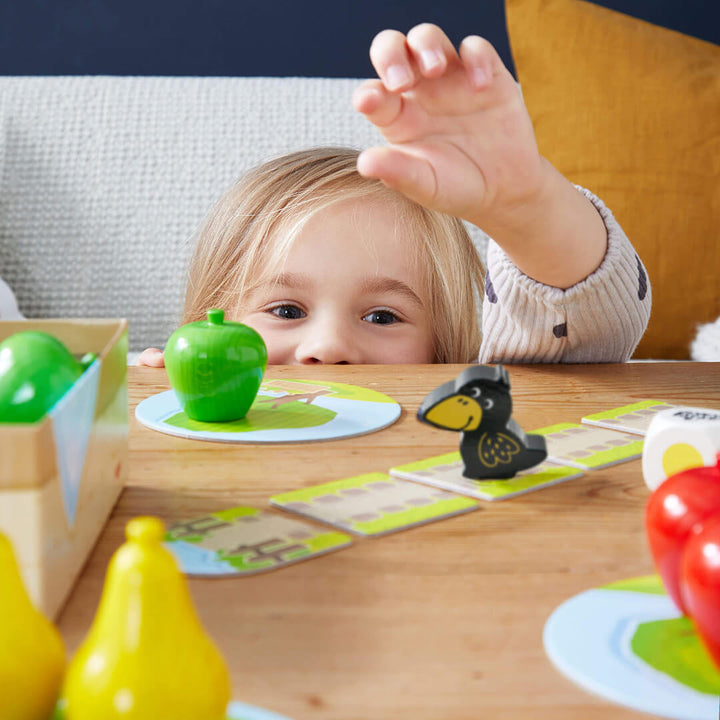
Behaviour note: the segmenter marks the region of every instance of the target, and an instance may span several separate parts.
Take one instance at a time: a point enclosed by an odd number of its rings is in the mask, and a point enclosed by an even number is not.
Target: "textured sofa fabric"
[[[4,158],[0,184],[0,276],[15,290],[21,312],[28,317],[126,317],[130,324],[130,346],[133,351],[164,342],[180,320],[186,267],[196,229],[215,200],[244,170],[270,157],[304,147],[341,144],[361,148],[381,141],[374,128],[351,108],[351,94],[359,81],[353,79],[85,77],[0,77],[0,130],[5,129],[0,156]]]

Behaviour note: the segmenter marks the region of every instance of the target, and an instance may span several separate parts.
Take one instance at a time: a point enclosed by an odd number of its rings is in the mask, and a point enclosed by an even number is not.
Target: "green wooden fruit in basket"
[[[168,340],[165,349],[165,363],[170,383],[185,413],[193,420],[212,422],[232,421],[242,418],[247,414],[258,392],[267,363],[267,350],[264,342],[257,332],[244,324],[224,320],[224,310],[212,309],[207,311],[207,320],[186,324],[177,329]]]
[[[95,354],[89,354],[79,361],[72,355],[63,343],[52,335],[39,331],[21,331],[10,336],[0,343],[0,423],[31,423],[40,420],[71,387],[95,358]]]

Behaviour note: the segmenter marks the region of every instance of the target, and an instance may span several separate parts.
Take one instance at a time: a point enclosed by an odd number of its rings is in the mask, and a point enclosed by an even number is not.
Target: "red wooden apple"
[[[716,664],[720,667],[720,513],[703,522],[702,528],[688,539],[682,559],[680,577],[681,592],[684,604],[705,646]]]
[[[653,558],[666,590],[677,606],[684,614],[691,615],[685,604],[680,588],[680,572],[682,556],[687,542],[702,529],[704,522],[716,514],[720,514],[720,454],[715,467],[701,467],[689,469],[668,478],[651,495],[646,507],[645,521],[647,538]],[[718,610],[720,613],[720,596],[718,596]]]

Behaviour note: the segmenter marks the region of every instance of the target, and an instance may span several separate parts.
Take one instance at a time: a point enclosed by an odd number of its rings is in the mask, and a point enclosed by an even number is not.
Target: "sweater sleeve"
[[[607,207],[590,191],[577,187],[597,208],[607,228],[608,242],[606,254],[600,266],[588,277],[566,290],[541,284],[523,274],[511,261],[494,241],[489,240],[483,306],[483,337],[478,362],[535,363],[561,362],[565,363],[622,362],[629,359],[642,336],[649,320],[651,305],[651,290],[645,268],[626,235]]]

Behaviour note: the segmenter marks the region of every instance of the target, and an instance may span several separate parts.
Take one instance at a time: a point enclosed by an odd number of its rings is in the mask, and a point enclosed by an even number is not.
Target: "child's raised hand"
[[[476,35],[464,38],[457,52],[440,27],[424,23],[415,27],[405,36],[398,31],[386,30],[376,35],[369,54],[380,79],[368,80],[357,89],[353,97],[354,107],[376,125],[390,145],[364,150],[357,165],[361,174],[377,178],[423,205],[473,222],[486,228],[505,224],[511,213],[540,193],[544,175],[543,161],[538,152],[532,126],[517,84],[490,43]]]
[[[137,366],[144,366],[161,368],[165,366],[164,359],[164,355],[162,351],[156,348],[148,348],[140,353],[137,362]]]

